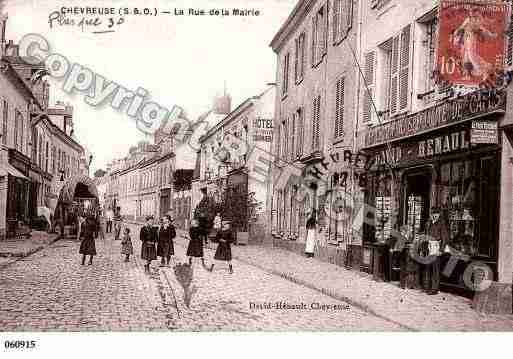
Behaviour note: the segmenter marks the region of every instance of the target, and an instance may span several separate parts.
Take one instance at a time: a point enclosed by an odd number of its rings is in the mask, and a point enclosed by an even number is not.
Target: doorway
[[[425,233],[427,223],[429,218],[432,177],[431,171],[429,168],[408,173],[404,176],[404,181],[403,218],[403,224],[407,226],[409,229],[413,239],[418,239],[418,236]]]

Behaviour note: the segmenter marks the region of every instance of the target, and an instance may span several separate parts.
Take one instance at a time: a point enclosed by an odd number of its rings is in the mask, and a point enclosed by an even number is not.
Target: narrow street
[[[400,326],[376,317],[315,291],[268,273],[253,266],[233,261],[235,274],[229,274],[227,268],[219,266],[211,273],[204,270],[200,264],[195,264],[194,283],[198,288],[190,309],[185,307],[182,297],[182,290],[174,275],[172,268],[159,268],[157,262],[153,262],[152,275],[145,275],[139,255],[140,245],[137,226],[131,225],[135,255],[129,263],[124,263],[120,250],[120,241],[113,241],[111,234],[104,240],[97,239],[96,244],[98,253],[92,266],[81,266],[78,252],[79,242],[72,240],[61,240],[41,251],[0,270],[0,285],[2,292],[0,299],[0,326],[5,331],[109,331],[236,330],[343,330],[347,331],[392,330],[402,330]],[[293,305],[305,302],[307,309],[257,309],[249,307],[251,303],[263,304],[269,302],[283,302]],[[185,248],[175,244],[176,260],[185,262]],[[337,305],[335,310],[309,309],[312,303],[323,305]]]

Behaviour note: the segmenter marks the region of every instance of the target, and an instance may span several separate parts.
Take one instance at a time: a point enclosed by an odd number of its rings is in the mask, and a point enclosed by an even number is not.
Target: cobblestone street
[[[222,266],[218,266],[213,273],[207,272],[199,263],[195,264],[194,283],[199,289],[194,298],[190,310],[185,307],[182,297],[182,290],[171,268],[158,268],[158,263],[154,261],[151,275],[145,275],[139,255],[138,230],[133,226],[132,232],[135,254],[130,263],[124,263],[120,250],[120,241],[97,239],[96,244],[98,253],[92,266],[81,266],[78,252],[79,242],[71,240],[61,240],[34,254],[0,270],[0,285],[2,292],[0,299],[0,327],[2,331],[108,331],[229,330],[344,330],[348,331],[383,330],[405,330],[400,325],[368,314],[357,308],[247,264],[234,260],[234,275]],[[268,302],[305,303],[308,309],[250,309],[250,303],[264,304]],[[323,305],[338,305],[337,310],[310,310],[311,303]],[[184,248],[175,244],[177,261],[185,261]]]

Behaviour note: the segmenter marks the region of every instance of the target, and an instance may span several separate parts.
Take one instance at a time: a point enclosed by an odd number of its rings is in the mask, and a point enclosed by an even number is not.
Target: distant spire
[[[224,96],[226,96],[227,92],[227,87],[226,80],[224,80]]]

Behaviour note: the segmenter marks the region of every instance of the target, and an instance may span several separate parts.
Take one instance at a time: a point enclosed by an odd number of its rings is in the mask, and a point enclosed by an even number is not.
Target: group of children
[[[214,241],[218,243],[218,246],[214,256],[214,260],[228,262],[229,268],[229,272],[233,273],[231,246],[234,240],[229,221],[223,221],[220,230],[218,228]],[[193,218],[189,231],[190,240],[187,249],[186,254],[189,260],[189,264],[192,266],[193,258],[200,258],[204,268],[211,272],[214,270],[214,263],[209,267],[206,266],[203,249],[204,237],[202,229],[201,229],[197,220]],[[121,254],[125,255],[125,262],[129,262],[130,255],[133,255],[133,247],[130,235],[130,229],[125,227],[121,244]],[[143,249],[142,252],[141,257],[146,260],[150,259]],[[145,267],[149,272],[149,263]]]
[[[229,268],[229,272],[233,274],[231,247],[231,243],[233,243],[233,235],[231,230],[229,221],[223,221],[221,228],[217,232],[214,239],[218,244],[214,257],[214,260],[228,262]],[[214,266],[213,262],[210,267],[207,268],[204,260],[203,246],[204,240],[204,234],[197,220],[193,218],[189,231],[190,240],[188,246],[186,254],[189,258],[189,264],[192,264],[192,257],[201,258],[201,262],[204,267],[212,273]]]

